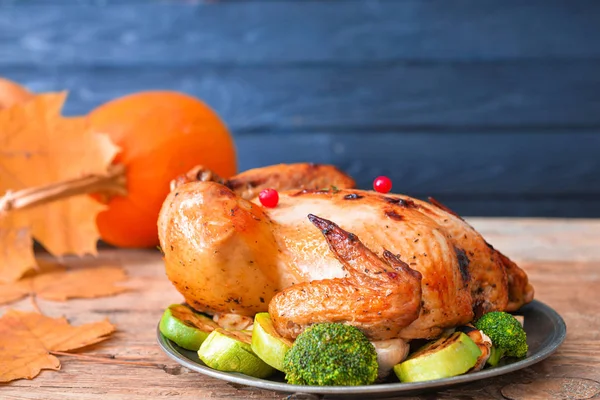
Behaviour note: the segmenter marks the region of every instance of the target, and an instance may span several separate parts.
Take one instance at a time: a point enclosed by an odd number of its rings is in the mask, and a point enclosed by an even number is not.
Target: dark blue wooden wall
[[[461,0],[213,1],[209,2],[132,0],[77,1],[71,0],[0,0],[0,75],[19,81],[36,91],[69,89],[68,114],[84,113],[106,100],[135,91],[157,88],[179,90],[203,98],[226,120],[235,135],[242,169],[280,162],[307,161],[335,163],[355,176],[362,187],[369,187],[374,176],[385,173],[394,179],[394,190],[421,197],[432,195],[464,215],[600,217],[600,0]]]

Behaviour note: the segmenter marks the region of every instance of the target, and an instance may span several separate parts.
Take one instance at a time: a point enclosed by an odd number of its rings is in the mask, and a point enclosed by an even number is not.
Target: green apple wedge
[[[287,352],[292,346],[293,342],[280,336],[276,331],[273,325],[270,317],[268,313],[264,312],[255,315],[252,336],[252,349],[261,359],[274,368],[283,372],[283,361]]]

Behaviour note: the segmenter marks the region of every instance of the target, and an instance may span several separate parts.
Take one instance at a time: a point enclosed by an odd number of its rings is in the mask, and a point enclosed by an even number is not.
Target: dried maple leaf
[[[38,94],[28,101],[0,111],[0,195],[6,192],[59,182],[80,177],[86,174],[104,174],[118,149],[107,136],[92,132],[86,117],[66,118],[61,116],[60,112],[66,97],[66,93]],[[95,222],[96,214],[106,208],[85,194],[16,212],[3,212],[0,204],[0,257],[0,282],[13,282],[34,266],[31,244],[31,235],[37,240],[53,255],[95,253],[98,234]]]
[[[64,301],[70,298],[93,298],[113,295],[124,292],[128,289],[116,284],[123,281],[127,278],[124,270],[119,267],[105,266],[73,270],[67,270],[64,266],[39,262],[41,266],[40,272],[26,276],[17,282],[6,284],[0,284],[0,305],[14,301],[31,294],[47,300]]]
[[[106,340],[111,333],[115,331],[115,327],[107,320],[74,327],[64,318],[51,318],[40,314],[8,310],[0,319],[0,378],[0,382],[7,382],[18,379],[31,379],[38,375],[40,371],[45,369],[56,370],[60,369],[60,361],[51,353],[70,351]]]
[[[17,280],[26,272],[36,266],[35,258],[32,249],[32,239],[30,230],[26,219],[22,212],[19,212],[3,215],[0,210],[0,282],[11,282]]]
[[[121,286],[117,286],[116,283],[126,280],[126,275],[123,269],[118,267],[106,267],[85,268],[74,271],[62,271],[43,274],[32,278],[32,282],[33,292],[40,297],[48,300],[65,301],[70,298],[93,298],[112,295],[124,292],[128,289]]]
[[[21,279],[19,281],[5,284],[0,283],[0,305],[6,304],[20,299],[32,293],[33,293],[32,280],[34,276],[52,272],[64,271],[66,267],[62,265],[46,261],[41,259],[39,260],[34,260],[34,264],[37,264],[37,271],[30,271]]]

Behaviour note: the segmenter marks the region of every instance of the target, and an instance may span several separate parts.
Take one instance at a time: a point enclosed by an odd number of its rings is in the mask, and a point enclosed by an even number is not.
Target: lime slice
[[[172,304],[164,312],[159,325],[160,332],[166,337],[174,342],[181,347],[190,350],[197,351],[202,343],[208,336],[210,332],[219,327],[213,320],[206,316],[195,312],[187,306],[179,304]]]
[[[263,361],[252,351],[251,344],[251,335],[240,331],[228,331],[220,328],[213,331],[203,343],[198,351],[199,358],[208,366],[219,371],[232,372],[238,372],[247,375],[259,378],[263,378],[267,377],[273,373],[274,369]]]
[[[475,365],[479,356],[481,355],[481,351],[475,342],[462,332],[456,332],[449,336],[445,336],[433,342],[429,343],[414,353],[405,361],[394,366],[394,370],[401,382],[415,382],[432,380],[450,377],[465,373]]]
[[[273,325],[270,317],[268,313],[264,312],[255,315],[252,336],[252,341],[251,346],[255,354],[268,364],[278,370],[283,371],[284,358],[287,352],[291,347],[293,343],[289,340],[280,336],[276,331]]]

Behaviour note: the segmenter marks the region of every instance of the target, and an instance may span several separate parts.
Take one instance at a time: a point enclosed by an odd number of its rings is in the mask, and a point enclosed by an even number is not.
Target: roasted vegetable
[[[264,361],[271,366],[283,372],[283,365],[285,356],[291,347],[293,343],[289,340],[280,336],[274,329],[272,322],[268,313],[258,313],[255,317],[253,326],[252,337],[252,350]]]
[[[475,366],[482,350],[465,334],[461,332],[454,332],[453,334],[444,336],[433,342],[427,344],[409,356],[407,360],[395,366],[394,370],[401,382],[412,382],[425,381],[450,377],[462,374],[466,372]]]
[[[236,372],[259,378],[266,378],[276,371],[258,357],[251,349],[251,335],[242,331],[229,331],[219,328],[212,332],[202,344],[198,352],[199,358],[208,366],[214,369],[227,372]]]
[[[292,347],[287,353],[284,360],[284,369],[288,383],[302,385],[336,386],[343,385],[353,386],[371,384],[376,380],[378,371],[377,356],[375,349],[363,333],[356,328],[351,326],[337,323],[322,323],[311,326],[298,336]]]
[[[485,314],[474,324],[476,328],[482,331],[491,339],[492,343],[491,355],[486,362],[493,366],[497,365],[502,357],[506,356],[511,357],[522,358],[527,355],[528,347],[526,339],[526,333],[518,320],[509,313],[496,311]]]
[[[179,304],[172,304],[164,312],[159,325],[160,332],[166,337],[185,349],[197,351],[202,343],[212,331],[219,327],[213,320],[206,316],[195,312],[187,306]]]
[[[380,380],[388,376],[393,367],[405,359],[409,353],[410,345],[405,340],[397,338],[398,339],[391,339],[371,342],[375,348],[377,354],[378,370],[378,379]]]

